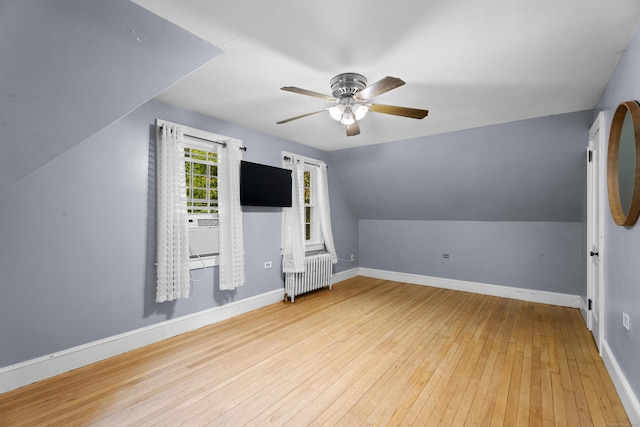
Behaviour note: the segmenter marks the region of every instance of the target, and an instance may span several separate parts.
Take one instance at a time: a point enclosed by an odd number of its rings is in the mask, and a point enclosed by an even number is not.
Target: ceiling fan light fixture
[[[340,121],[345,110],[345,106],[339,103],[334,106],[330,107],[328,110],[331,117],[333,119],[337,121]]]
[[[342,117],[339,121],[344,125],[351,125],[356,122],[356,118],[351,108],[352,107],[347,107],[342,115]]]
[[[340,122],[345,125],[350,125],[364,117],[368,111],[368,106],[359,103],[351,96],[344,96],[339,100],[337,104],[328,109],[330,116],[335,120]]]
[[[355,120],[359,120],[363,119],[369,110],[368,106],[360,104],[361,103],[355,103],[352,107],[353,115],[354,113]]]

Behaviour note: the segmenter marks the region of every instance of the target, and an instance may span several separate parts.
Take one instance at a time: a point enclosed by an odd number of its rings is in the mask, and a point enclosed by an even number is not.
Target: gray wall
[[[592,119],[592,111],[584,111],[372,146],[341,150],[330,153],[346,186],[359,220],[359,266],[415,274],[578,295],[583,295],[584,269],[584,210],[588,132]],[[443,253],[450,254],[450,259],[443,259]]]
[[[151,101],[57,157],[0,195],[0,266],[3,296],[0,300],[0,366],[5,366],[166,320],[281,288],[283,283],[280,267],[281,208],[247,209],[243,212],[246,254],[246,284],[234,291],[219,291],[217,268],[192,271],[193,293],[192,298],[159,304],[154,302],[155,272],[155,161],[154,119],[159,118],[241,139],[248,148],[244,159],[280,166],[280,151],[285,150],[327,160],[325,153],[287,141],[260,134],[214,119]],[[357,224],[339,182],[332,175],[333,167],[329,164],[332,213],[338,253],[344,258],[357,251]],[[263,263],[271,260],[275,268],[263,269]],[[348,267],[338,264],[333,271],[337,272]]]
[[[640,224],[630,227],[620,227],[615,225],[609,209],[605,208],[605,244],[601,251],[605,272],[605,338],[614,355],[637,397],[640,397],[640,369],[638,365],[638,357],[640,350]],[[621,59],[596,107],[596,113],[604,110],[605,116],[607,141],[612,117],[619,102],[631,100],[640,100],[640,34],[637,27]],[[629,314],[631,319],[631,330],[627,331],[622,325],[622,312]]]
[[[360,224],[360,266],[392,271],[497,285],[571,294],[576,295],[582,282],[579,267],[582,253],[579,251],[582,225],[577,222],[514,222],[362,220]],[[442,254],[448,254],[449,258],[445,259]]]
[[[546,117],[390,143],[334,151],[330,153],[344,182],[349,182],[348,190],[358,217],[362,219],[494,221],[543,221],[550,222],[581,221],[586,177],[585,161],[589,130],[592,120],[592,110]]]

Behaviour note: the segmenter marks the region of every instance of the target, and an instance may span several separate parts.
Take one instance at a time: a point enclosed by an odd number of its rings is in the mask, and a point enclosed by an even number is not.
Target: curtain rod
[[[196,139],[213,143],[221,145],[226,148],[227,147],[227,143],[225,142],[221,142],[204,138],[184,133],[183,134],[184,136],[188,136],[188,137]],[[247,148],[248,147],[241,146],[239,149],[246,152]],[[162,128],[164,126],[161,126],[161,130]]]
[[[302,163],[314,166],[320,166],[320,164],[311,162],[304,162]],[[283,160],[287,161],[291,161],[293,160],[292,158],[288,156],[284,156],[283,159]],[[328,170],[328,165],[327,168]]]

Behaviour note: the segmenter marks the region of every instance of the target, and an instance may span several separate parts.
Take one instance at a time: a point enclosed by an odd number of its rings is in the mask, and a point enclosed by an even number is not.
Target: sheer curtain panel
[[[327,167],[325,163],[321,162],[318,168],[318,178],[317,182],[318,186],[318,204],[321,232],[327,252],[331,255],[332,264],[336,264],[338,260],[333,238],[331,222],[329,197],[327,171]]]
[[[183,132],[180,127],[171,125],[163,124],[159,129],[157,149],[157,264],[156,302],[162,302],[189,297],[190,288],[189,244],[187,222],[184,151],[183,138]]]
[[[220,257],[219,274],[220,290],[232,290],[244,284],[245,280],[245,258],[243,238],[243,231],[242,212],[239,193],[240,181],[240,162],[242,158],[241,142],[237,140],[226,140],[226,147],[219,153],[218,179],[219,197],[218,195],[220,227],[219,236],[220,240],[219,245]]]
[[[305,240],[304,201],[304,161],[295,155],[291,160],[292,166],[292,207],[288,208],[283,208],[284,220],[284,236],[283,259],[283,272],[304,272]]]

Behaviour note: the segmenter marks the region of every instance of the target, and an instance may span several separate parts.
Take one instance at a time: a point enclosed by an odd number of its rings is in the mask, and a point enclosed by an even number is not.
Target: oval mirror
[[[620,104],[616,110],[612,121],[609,139],[607,169],[609,203],[612,215],[616,224],[623,226],[629,226],[635,223],[640,212],[640,105],[635,101],[627,101]]]

